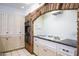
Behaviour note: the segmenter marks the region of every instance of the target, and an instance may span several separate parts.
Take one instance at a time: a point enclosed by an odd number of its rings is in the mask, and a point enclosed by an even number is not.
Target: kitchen
[[[22,55],[27,56],[75,56],[79,55],[79,50],[78,52],[79,46],[78,48],[79,44],[79,43],[76,43],[79,41],[78,38],[79,37],[78,35],[79,31],[78,28],[79,24],[78,26],[79,9],[78,11],[79,4],[77,3],[48,3],[40,4],[42,3],[36,4],[31,8],[29,8],[30,7],[35,3],[32,4],[29,4],[27,7],[27,12],[25,11],[26,9],[25,9],[22,11],[18,9],[14,8],[16,9],[14,11],[11,7],[10,11],[7,12],[6,9],[9,9],[7,8],[0,7],[3,8],[0,13],[0,19],[1,17],[0,24],[0,28],[1,26],[0,31],[0,55],[2,55],[6,56],[5,54],[9,53],[9,56],[10,54],[16,56],[17,54],[18,53],[19,56],[24,56]],[[6,5],[9,6],[9,3],[8,5],[6,4],[2,4],[2,6]],[[14,53],[13,51],[18,51],[18,52]],[[36,9],[31,9],[34,8]],[[16,5],[18,5],[17,3]],[[11,4],[10,6],[12,6]],[[23,6],[22,8],[24,8]],[[12,12],[13,10],[13,14]],[[10,53],[8,52],[12,52]],[[25,51],[25,55],[24,53]],[[16,11],[18,12],[15,12]],[[21,12],[23,13],[20,13]]]
[[[49,55],[56,55],[54,56],[59,55],[57,56],[62,55],[68,55],[68,56],[72,55],[72,56],[76,54],[77,56],[76,51],[77,53],[77,47],[76,49],[77,43],[77,28],[76,30],[77,26],[77,21],[76,23],[77,19],[77,11],[75,10],[65,10],[61,11],[63,10],[59,10],[57,11],[49,12],[41,16],[34,21],[34,42],[35,42],[34,46],[36,49],[34,49],[34,52],[39,55],[44,55],[48,54],[47,55],[51,56]],[[39,50],[36,50],[37,48]],[[43,53],[47,53],[45,54]],[[42,46],[44,47],[41,47]],[[41,50],[43,51],[40,51]]]

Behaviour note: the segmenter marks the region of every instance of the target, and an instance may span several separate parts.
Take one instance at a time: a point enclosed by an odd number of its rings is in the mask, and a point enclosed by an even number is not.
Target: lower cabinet
[[[18,37],[9,37],[8,40],[8,50],[17,49],[20,47],[20,38]]]
[[[49,47],[42,45],[40,45],[39,48],[39,56],[56,56],[56,51],[53,49],[52,49]]]
[[[33,52],[37,55],[39,55],[39,45],[36,43],[34,43],[34,47]]]
[[[8,42],[6,38],[4,37],[0,37],[0,52],[3,52],[7,50],[8,48],[7,43],[8,45],[7,41]]]
[[[35,43],[34,44],[34,52],[36,55],[43,56],[56,56],[56,51],[48,47],[41,44]]]
[[[0,52],[4,52],[12,50],[21,48],[25,47],[24,40],[23,36],[18,36],[16,37],[0,37]]]
[[[45,46],[39,45],[39,56],[46,56],[46,52],[47,52],[46,48],[43,47]]]
[[[77,56],[77,48],[65,45],[61,44],[57,44],[57,55],[60,56],[60,55],[63,56]]]
[[[20,40],[19,44],[20,42],[20,47],[25,47],[25,42],[24,35],[23,35],[19,37],[21,38],[20,39],[19,42]]]
[[[55,53],[57,54],[55,55],[60,56],[67,56],[67,55],[59,51]]]
[[[44,40],[37,38],[35,38],[34,41],[34,51],[33,51],[36,55],[41,56],[76,56],[77,55],[76,51],[77,53],[77,48],[76,48],[69,46],[57,43]]]
[[[46,48],[47,50],[47,51],[46,55],[49,56],[56,56],[56,50],[50,48]]]

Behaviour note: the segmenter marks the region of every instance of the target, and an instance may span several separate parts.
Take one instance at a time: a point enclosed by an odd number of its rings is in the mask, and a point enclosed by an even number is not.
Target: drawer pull
[[[5,39],[8,40],[8,38]]]
[[[6,32],[7,34],[9,33],[7,32]]]
[[[66,52],[69,52],[69,50],[66,50]]]
[[[64,51],[65,51],[65,49],[61,49]]]
[[[68,50],[62,49],[63,51],[68,52],[70,51]]]

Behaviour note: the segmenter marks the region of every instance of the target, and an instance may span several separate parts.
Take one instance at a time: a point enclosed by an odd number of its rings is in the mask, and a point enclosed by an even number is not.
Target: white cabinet
[[[39,56],[56,56],[56,50],[55,50],[56,49],[56,46],[54,45],[55,43],[52,44],[52,43],[49,42],[49,41],[46,41],[46,40],[41,40],[42,39],[36,38],[34,39],[34,52],[36,55],[39,55]],[[51,47],[50,45],[52,45]],[[49,46],[50,46],[50,47]],[[53,48],[53,49],[52,49]]]
[[[24,17],[23,16],[16,13],[9,13],[5,11],[1,11],[0,14],[0,52],[3,52],[16,49],[21,48],[25,46],[24,39]]]
[[[21,35],[20,38],[19,42],[20,40],[19,44],[20,42],[19,48],[25,47],[25,40],[24,35]]]
[[[36,43],[34,43],[34,49],[33,50],[36,55],[39,55],[39,45]]]
[[[5,11],[1,11],[3,12],[0,12],[0,35],[9,35],[9,36],[13,35],[24,34],[24,24],[25,20],[23,15],[18,15],[15,13],[9,13]]]
[[[57,53],[62,55],[71,56],[76,56],[77,54],[76,55],[77,51],[77,48],[72,47],[60,44],[57,44]]]
[[[39,55],[42,56],[56,56],[56,51],[55,50],[50,48],[50,47],[43,45],[40,44],[39,47]]]
[[[20,47],[19,44],[20,46],[20,41],[19,37],[9,37],[8,40],[8,50],[16,49]]]
[[[18,36],[16,37],[0,37],[0,52],[4,52],[16,49],[23,48],[24,48],[25,44],[24,46],[24,40],[23,36]]]
[[[7,41],[8,42],[6,38],[4,37],[0,37],[0,52],[3,52],[7,50],[7,43],[8,45]]]
[[[0,30],[0,34],[1,36],[2,28],[2,21],[0,18]],[[0,17],[1,18],[2,18],[1,13],[0,11]]]
[[[12,36],[12,35],[16,34],[15,31],[16,31],[15,27],[16,29],[15,19],[16,21],[14,14],[13,15],[9,14],[8,15],[7,14],[8,18],[7,22],[8,20],[8,26],[7,24],[8,30],[8,35]]]
[[[34,38],[34,49],[33,50],[36,55],[39,55],[39,42],[38,38]]]
[[[39,47],[39,56],[45,56],[47,51],[45,47],[44,46],[40,44]]]
[[[77,48],[72,47],[65,45],[53,42],[52,42],[38,38],[34,38],[34,52],[36,55],[43,56],[76,56],[77,54]]]
[[[1,19],[0,19],[2,23],[1,24],[1,35],[7,35],[7,17],[5,12],[2,12],[1,15]]]

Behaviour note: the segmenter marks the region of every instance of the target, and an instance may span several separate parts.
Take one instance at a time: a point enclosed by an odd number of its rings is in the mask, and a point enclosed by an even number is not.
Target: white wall
[[[51,14],[53,13],[53,11],[48,13],[47,13],[43,16],[44,18],[40,20],[43,20],[43,25],[42,26],[43,31],[42,33],[46,35],[58,36],[62,39],[72,39],[77,40],[77,11],[75,10],[66,10],[64,11],[63,12],[63,13],[56,16]],[[38,19],[42,17],[41,15],[37,20],[38,22]],[[40,30],[38,31],[42,31],[42,30],[37,29],[37,30],[34,31]],[[41,25],[37,25],[36,27],[40,26]],[[40,21],[39,23],[41,23]],[[35,20],[35,22],[36,22],[36,21]],[[40,32],[39,33],[40,35]]]
[[[35,19],[34,26],[34,35],[44,35],[44,28],[43,30],[44,26],[43,28],[44,22],[43,24],[44,20],[44,16],[39,17],[36,21]]]

